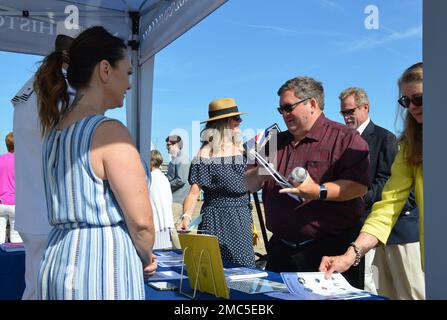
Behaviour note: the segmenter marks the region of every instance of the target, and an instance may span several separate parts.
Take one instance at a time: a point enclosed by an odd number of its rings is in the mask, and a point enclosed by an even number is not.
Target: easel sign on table
[[[184,234],[179,234],[179,238],[183,254],[183,264],[181,273],[182,277],[180,284],[180,288],[179,292],[193,299],[195,298],[197,290],[215,295],[229,300],[229,290],[226,283],[221,255],[217,237],[212,235],[200,234],[186,233]],[[183,278],[185,264],[188,275],[190,286],[193,291],[192,295],[184,291]]]

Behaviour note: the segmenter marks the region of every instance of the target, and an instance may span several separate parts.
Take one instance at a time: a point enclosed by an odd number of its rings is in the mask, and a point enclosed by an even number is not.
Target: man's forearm
[[[361,184],[353,181],[347,180],[338,180],[336,181],[324,183],[326,185],[328,193],[327,194],[327,200],[334,201],[346,201],[351,200],[358,197],[362,197],[366,194],[367,190],[367,186]]]

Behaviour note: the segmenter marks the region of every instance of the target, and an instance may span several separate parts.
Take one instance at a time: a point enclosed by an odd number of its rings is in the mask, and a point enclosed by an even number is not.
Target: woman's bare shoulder
[[[112,120],[105,121],[100,124],[95,131],[94,139],[95,138],[105,142],[133,142],[129,131],[121,122],[117,120],[111,119]]]

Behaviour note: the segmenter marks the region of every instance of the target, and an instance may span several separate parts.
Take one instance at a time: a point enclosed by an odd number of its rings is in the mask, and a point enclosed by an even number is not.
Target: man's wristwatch
[[[318,200],[325,200],[327,197],[327,187],[323,184],[321,184],[320,187],[319,197]]]

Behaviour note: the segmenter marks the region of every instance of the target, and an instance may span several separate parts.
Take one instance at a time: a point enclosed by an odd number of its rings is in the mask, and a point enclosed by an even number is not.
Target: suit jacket
[[[367,193],[364,197],[365,205],[365,211],[364,220],[368,216],[374,203],[381,200],[382,191],[384,186],[391,174],[391,167],[398,150],[398,146],[396,138],[394,134],[370,121],[370,122],[363,132],[361,136],[368,144],[370,153],[371,185]],[[413,191],[411,192],[397,222],[392,231],[388,240],[387,244],[401,244],[415,242],[419,241],[419,212],[415,200]]]
[[[172,193],[173,197],[173,202],[176,203],[183,204],[183,201],[187,194],[190,186],[188,182],[188,178],[190,163],[186,153],[180,151],[178,155],[170,161],[166,175],[170,183]]]

